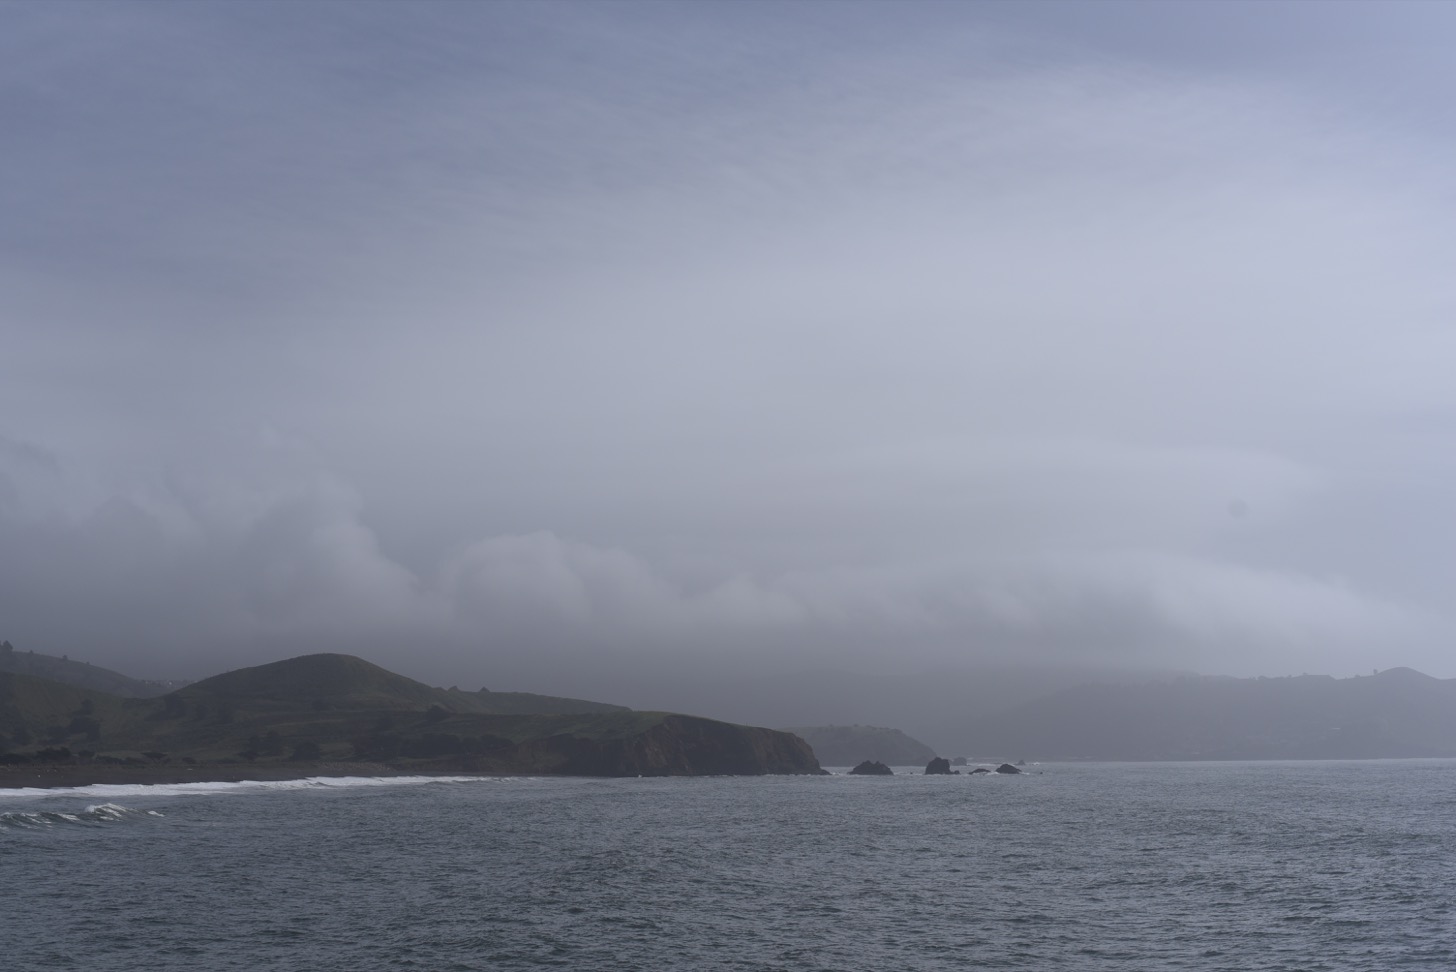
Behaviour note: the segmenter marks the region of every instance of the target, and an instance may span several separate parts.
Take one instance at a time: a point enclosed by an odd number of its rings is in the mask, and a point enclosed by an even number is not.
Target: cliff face
[[[623,738],[590,739],[568,734],[525,740],[507,753],[492,754],[489,760],[496,771],[527,772],[596,776],[659,776],[817,774],[822,771],[809,746],[795,735],[779,731],[735,725],[692,716],[669,715],[643,732]]]
[[[298,658],[219,675],[154,700],[121,699],[38,678],[0,672],[0,763],[134,768],[178,761],[190,767],[246,765],[264,773],[279,765],[347,761],[385,766],[397,771],[618,776],[810,774],[822,772],[810,746],[794,734],[683,715],[650,712],[542,696],[512,695],[496,706],[507,693],[466,693],[429,687],[350,656],[324,654]],[[506,714],[481,709],[514,708],[555,710]]]

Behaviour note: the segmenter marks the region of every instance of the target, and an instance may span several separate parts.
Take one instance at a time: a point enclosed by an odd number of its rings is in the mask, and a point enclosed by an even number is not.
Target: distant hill
[[[581,692],[584,683],[600,696],[638,708],[694,712],[736,723],[770,726],[821,726],[857,724],[894,727],[944,754],[969,752],[968,723],[1082,684],[1125,684],[1168,679],[1182,673],[1138,671],[1083,666],[969,662],[930,670],[917,667],[900,670],[854,671],[825,666],[794,670],[755,661],[713,662],[659,662],[643,670],[564,673]]]
[[[828,766],[853,766],[867,760],[892,765],[923,765],[936,756],[934,749],[896,729],[862,725],[832,726],[789,727],[783,731],[792,733],[807,741],[821,764]]]
[[[819,767],[808,745],[791,734],[660,712],[639,712],[600,703],[519,693],[465,692],[430,687],[349,655],[326,654],[305,656],[217,675],[156,699],[126,699],[26,675],[0,674],[0,764],[9,764],[8,779],[24,781],[27,768],[63,765],[73,776],[91,765],[112,773],[133,764],[150,771],[176,761],[190,768],[181,778],[207,778],[201,767],[244,764],[264,767],[275,777],[282,764],[330,762],[424,772],[547,773],[585,775],[679,775],[819,772]]]
[[[971,723],[966,729],[972,753],[1015,753],[1041,759],[1074,758],[1145,760],[1182,759],[1298,759],[1456,756],[1456,679],[1440,680],[1404,667],[1344,680],[1321,676],[1241,679],[1214,677],[1186,677],[1142,685],[1089,685],[1068,689]]]
[[[480,691],[476,692],[431,687],[351,655],[325,653],[308,655],[224,673],[193,684],[175,693],[185,700],[205,704],[209,701],[234,705],[265,704],[277,709],[306,704],[318,710],[341,708],[420,709],[438,705],[447,711],[506,715],[626,712],[626,707],[590,701],[524,693]]]
[[[186,684],[180,681],[174,682],[140,680],[88,663],[31,651],[15,650],[7,641],[0,644],[0,671],[44,678],[85,689],[103,692],[126,698],[143,698],[159,696]]]
[[[173,693],[186,701],[201,704],[209,702],[246,706],[260,705],[275,708],[311,707],[315,709],[340,708],[424,709],[444,702],[448,693],[387,670],[357,657],[340,654],[313,654],[232,671],[204,679]]]

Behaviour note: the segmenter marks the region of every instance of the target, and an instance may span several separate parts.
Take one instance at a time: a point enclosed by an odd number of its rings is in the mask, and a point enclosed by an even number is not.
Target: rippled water
[[[1129,969],[1270,970],[1456,968],[1456,761],[1331,763],[1046,765],[1025,776],[406,781],[102,788],[39,795],[0,790],[0,956],[6,969],[176,970],[577,969]]]

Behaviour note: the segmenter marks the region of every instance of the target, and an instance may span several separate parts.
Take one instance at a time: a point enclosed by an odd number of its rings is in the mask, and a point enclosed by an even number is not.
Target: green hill
[[[173,693],[188,702],[198,704],[214,703],[248,707],[259,706],[275,709],[302,706],[319,710],[335,708],[425,709],[432,705],[443,705],[451,694],[389,671],[357,657],[340,654],[313,654],[228,672],[202,680]]]
[[[183,683],[139,680],[89,663],[32,651],[18,651],[6,641],[0,644],[0,671],[48,679],[80,688],[128,698],[143,698],[159,696],[175,689]]]
[[[629,711],[625,707],[582,700],[525,693],[480,691],[472,692],[432,687],[351,655],[322,653],[298,657],[221,674],[187,686],[174,694],[190,704],[218,704],[244,708],[261,707],[276,709],[305,705],[319,711],[331,709],[426,709],[436,705],[448,711],[487,714],[569,714]]]
[[[0,672],[0,754],[8,750],[37,749],[60,745],[98,742],[101,726],[117,720],[125,704],[123,699],[106,693],[87,690],[49,679],[9,672]]]
[[[517,714],[569,714],[623,712],[631,711],[627,707],[583,700],[518,692],[493,692],[484,688],[472,694],[452,688],[448,693],[452,708],[468,704],[475,711],[488,714],[512,715]]]
[[[553,773],[587,775],[672,775],[818,772],[810,747],[791,734],[666,713],[635,712],[622,707],[523,693],[466,692],[433,688],[351,656],[321,653],[224,673],[155,699],[124,699],[26,676],[6,675],[0,691],[0,733],[0,761],[19,766],[62,763],[79,774],[84,766],[183,764],[191,768],[240,764],[256,766],[275,777],[286,763],[359,763],[417,772]]]

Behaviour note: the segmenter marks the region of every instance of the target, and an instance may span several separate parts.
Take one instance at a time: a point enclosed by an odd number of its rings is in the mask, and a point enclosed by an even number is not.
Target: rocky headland
[[[317,775],[444,774],[638,776],[822,774],[810,745],[791,733],[672,713],[640,712],[600,703],[518,693],[467,692],[433,688],[347,655],[312,655],[222,674],[154,698],[126,698],[30,675],[0,672],[0,786],[69,786],[107,782],[186,782],[283,779]]]

